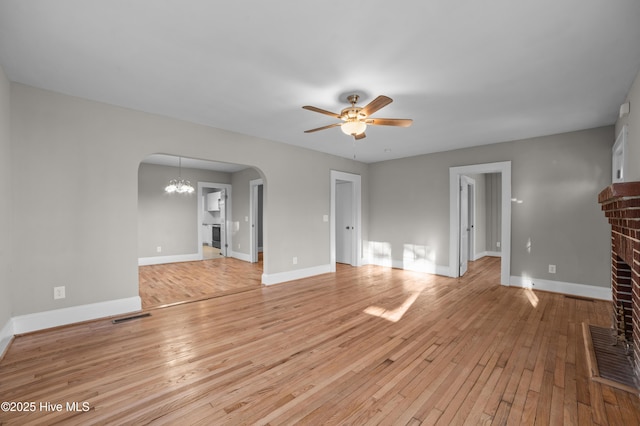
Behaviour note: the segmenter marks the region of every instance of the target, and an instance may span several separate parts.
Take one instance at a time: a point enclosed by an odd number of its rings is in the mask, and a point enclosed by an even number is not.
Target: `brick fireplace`
[[[614,328],[620,326],[617,330],[631,345],[633,352],[633,364],[636,377],[640,377],[640,182],[631,182],[627,183],[615,183],[604,189],[598,196],[598,200],[611,226],[612,285],[612,294],[614,317]]]

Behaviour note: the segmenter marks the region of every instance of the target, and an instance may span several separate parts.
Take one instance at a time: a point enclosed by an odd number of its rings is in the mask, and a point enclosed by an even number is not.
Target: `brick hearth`
[[[624,311],[625,324],[624,331],[626,338],[633,343],[633,349],[634,369],[636,377],[640,377],[640,182],[631,182],[627,183],[616,183],[606,188],[599,194],[598,199],[611,225],[612,287],[612,293],[614,313],[622,307]]]

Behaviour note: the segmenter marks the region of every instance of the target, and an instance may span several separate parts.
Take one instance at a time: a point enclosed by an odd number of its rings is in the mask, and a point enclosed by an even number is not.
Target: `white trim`
[[[336,184],[340,181],[353,182],[353,192],[352,194],[354,202],[353,210],[355,218],[355,257],[351,266],[362,266],[362,239],[361,198],[361,176],[356,174],[349,173],[332,170],[330,172],[330,222],[329,226],[330,238],[330,272],[336,272],[336,231],[335,227],[336,213]]]
[[[269,285],[277,284],[289,281],[306,278],[317,275],[333,272],[336,270],[332,271],[331,265],[321,265],[313,267],[272,274],[262,274],[262,284]],[[335,262],[332,266],[335,268]]]
[[[10,345],[14,337],[13,318],[9,318],[9,319],[0,332],[0,360],[3,357]]]
[[[242,261],[250,262],[251,264],[251,255],[249,254],[237,252],[232,251],[231,253],[230,251],[230,257],[232,257]]]
[[[198,261],[202,260],[202,255],[198,253],[192,254],[164,256],[147,257],[138,259],[138,266],[155,265],[160,264],[173,263],[193,261]],[[202,249],[200,246],[200,252]]]
[[[502,191],[501,195],[502,199],[501,202],[502,222],[501,226],[502,244],[501,276],[500,281],[502,285],[509,285],[511,248],[511,161],[491,163],[457,167],[450,167],[450,191],[449,189],[450,205],[449,272],[448,276],[455,278],[459,276],[457,264],[457,259],[459,248],[459,197],[458,195],[461,175],[470,174],[501,173]]]
[[[256,223],[258,220],[258,187],[263,184],[263,192],[264,190],[264,184],[263,179],[255,179],[249,181],[250,187],[250,257],[250,262],[254,263],[258,262],[258,254],[261,250],[257,246],[257,233],[258,229]]]
[[[612,300],[611,287],[600,287],[589,285],[564,282],[517,276],[512,276],[510,280],[510,285],[514,287],[518,287],[551,292],[582,297],[609,301]]]
[[[501,252],[489,251],[485,251],[483,252],[475,253],[475,257],[471,260],[476,261],[486,256],[493,257],[502,257],[502,253]]]
[[[614,144],[612,148],[612,183],[625,182],[625,169],[628,169],[627,164],[626,151],[627,153],[627,141],[628,127],[625,123],[617,136]]]
[[[140,311],[142,309],[141,300],[139,296],[129,298],[114,300],[64,308],[13,317],[13,334],[21,334],[86,321],[109,317],[122,314]]]

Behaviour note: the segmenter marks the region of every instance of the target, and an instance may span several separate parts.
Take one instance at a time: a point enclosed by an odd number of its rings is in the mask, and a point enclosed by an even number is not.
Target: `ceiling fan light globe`
[[[358,135],[363,133],[366,129],[366,123],[360,121],[354,120],[352,121],[347,121],[341,125],[341,129],[345,134],[350,135]]]

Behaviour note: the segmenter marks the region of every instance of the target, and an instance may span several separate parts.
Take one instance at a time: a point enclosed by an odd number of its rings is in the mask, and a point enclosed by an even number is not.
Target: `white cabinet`
[[[213,192],[215,193],[210,193],[206,195],[206,203],[207,211],[220,211],[220,203],[221,193],[219,192]]]
[[[211,247],[213,243],[212,238],[212,225],[204,225],[203,223],[202,228],[202,236],[203,244],[205,244]]]

